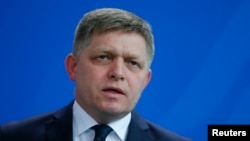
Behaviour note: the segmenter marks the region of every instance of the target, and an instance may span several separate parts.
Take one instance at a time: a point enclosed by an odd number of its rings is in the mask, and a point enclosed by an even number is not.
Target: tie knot
[[[95,139],[93,140],[97,140],[100,139],[105,140],[105,139],[107,136],[113,129],[107,125],[96,125],[92,127],[95,131]]]

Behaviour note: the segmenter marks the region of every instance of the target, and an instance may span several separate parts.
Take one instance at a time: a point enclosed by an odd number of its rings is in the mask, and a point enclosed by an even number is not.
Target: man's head
[[[150,25],[145,21],[136,15],[130,12],[124,10],[111,8],[104,8],[102,9],[98,9],[94,11],[92,11],[84,15],[84,16],[80,21],[76,29],[75,34],[73,53],[76,57],[78,57],[82,50],[89,44],[91,40],[93,35],[116,30],[122,30],[125,32],[134,32],[140,34],[145,40],[147,49],[149,66],[150,66],[154,56],[154,41],[153,36]]]
[[[71,79],[76,83],[75,94],[76,100],[84,110],[98,122],[105,123],[111,122],[123,117],[133,109],[141,95],[142,92],[149,82],[151,77],[150,65],[153,57],[154,51],[153,38],[150,27],[147,23],[137,16],[129,12],[122,10],[108,8],[110,9],[99,9],[86,14],[79,24],[76,30],[73,53],[68,55],[66,59],[66,68]]]

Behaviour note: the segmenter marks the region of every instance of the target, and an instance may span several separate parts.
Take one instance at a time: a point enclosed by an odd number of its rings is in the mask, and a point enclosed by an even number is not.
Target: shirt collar
[[[98,124],[82,107],[78,104],[76,100],[75,101],[73,105],[73,124],[75,131],[74,130],[74,135],[78,136],[85,132],[93,126],[97,124]],[[120,139],[125,140],[128,131],[128,127],[131,119],[131,112],[124,117],[116,121],[112,122],[108,124],[110,126]]]
[[[79,104],[78,104],[76,100],[75,101],[73,105],[73,125],[75,132],[74,130],[74,135],[79,136],[93,126],[97,124],[98,124],[92,117],[87,114],[85,110],[81,108]]]
[[[115,132],[119,137],[121,139],[124,141],[126,137],[128,131],[128,127],[131,119],[131,113],[128,114],[124,117],[116,121],[112,122],[108,124]]]

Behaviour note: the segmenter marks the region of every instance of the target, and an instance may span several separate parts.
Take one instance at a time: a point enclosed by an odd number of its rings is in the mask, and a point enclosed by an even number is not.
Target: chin
[[[111,107],[107,108],[107,106],[104,111],[105,114],[116,117],[116,116],[121,117],[125,115],[131,111],[124,110],[126,109],[121,109],[120,107],[120,109],[117,107]]]
[[[104,104],[99,106],[101,106],[100,109],[103,112],[109,115],[115,116],[118,115],[125,115],[131,111],[131,108],[129,107],[124,106],[124,104],[116,102],[108,102],[106,103],[102,103]]]

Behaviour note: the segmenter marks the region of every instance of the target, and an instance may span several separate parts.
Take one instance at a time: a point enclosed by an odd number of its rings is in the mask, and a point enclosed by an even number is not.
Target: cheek
[[[131,92],[132,96],[131,94],[132,99],[136,100],[137,102],[138,97],[139,99],[144,88],[145,83],[144,79],[140,78],[139,80],[138,77],[134,77],[131,81],[130,79],[130,85],[129,83],[130,87],[130,90],[132,90]]]
[[[80,69],[79,67],[79,71],[78,69],[76,80],[77,78],[77,83],[83,87],[85,87],[87,89],[98,87],[98,84],[102,83],[104,81],[103,79],[105,74],[104,70],[103,70],[91,65],[82,65]]]
[[[130,82],[130,89],[132,90],[131,93],[132,94],[131,97],[131,101],[133,101],[133,103],[136,103],[141,96],[142,93],[144,89],[147,85],[149,81],[148,77],[146,76],[147,77],[143,76],[139,76],[141,77],[133,77],[133,78]],[[135,79],[136,78],[138,79]]]
[[[134,79],[134,83],[133,81],[135,87],[136,87],[138,91],[142,92],[147,85],[148,83],[148,77],[146,75],[141,75],[143,76],[133,77],[138,79]]]

